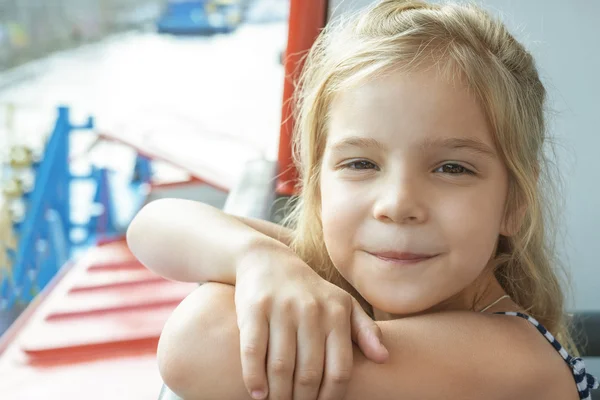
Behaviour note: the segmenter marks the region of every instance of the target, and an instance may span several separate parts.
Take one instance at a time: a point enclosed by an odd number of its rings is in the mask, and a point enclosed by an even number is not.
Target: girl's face
[[[493,257],[499,234],[508,234],[503,218],[508,186],[508,174],[495,148],[491,131],[482,108],[472,94],[459,82],[450,83],[432,69],[410,74],[396,73],[376,80],[339,95],[332,105],[320,184],[324,240],[333,263],[341,273],[374,308],[391,314],[402,315],[423,312],[444,303],[444,307],[461,308],[471,300],[473,285]]]

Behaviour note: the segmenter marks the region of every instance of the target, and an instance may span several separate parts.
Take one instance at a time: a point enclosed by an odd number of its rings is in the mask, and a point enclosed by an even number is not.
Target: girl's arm
[[[277,248],[289,245],[291,235],[288,229],[270,222],[250,218],[234,217],[206,204],[192,201],[176,199],[164,199],[149,203],[137,214],[127,230],[127,242],[132,252],[146,267],[160,275],[172,280],[192,282],[216,282],[235,284],[237,260],[245,254],[250,248],[254,249],[261,246]]]
[[[235,315],[240,321],[233,321],[239,327],[237,345],[245,350],[235,357],[243,368],[243,375],[248,393],[255,393],[257,398],[265,398],[267,391],[272,399],[287,398],[293,392],[295,397],[303,399],[315,398],[319,392],[328,399],[340,400],[346,385],[331,381],[328,376],[337,374],[341,364],[346,365],[352,354],[352,339],[372,361],[385,362],[388,353],[379,341],[379,328],[351,295],[340,288],[323,280],[287,246],[290,236],[289,231],[274,224],[251,219],[239,219],[207,205],[186,200],[164,200],[151,203],[140,211],[128,229],[127,240],[134,255],[151,270],[164,277],[175,280],[197,282],[217,282],[236,286]],[[312,373],[310,385],[293,377],[289,365],[297,364]],[[298,349],[287,358],[278,356],[293,347]],[[191,332],[191,337],[196,337],[198,332]]]
[[[349,387],[344,398],[348,400],[380,399],[427,400],[456,399],[523,399],[568,400],[578,398],[572,377],[565,363],[536,331],[518,318],[461,312],[454,312],[418,316],[392,321],[378,322],[391,357],[386,364],[378,364],[368,361],[355,347],[354,366],[333,378],[342,381],[349,379]],[[243,383],[240,363],[239,334],[236,323],[233,286],[209,283],[199,288],[178,307],[165,327],[158,347],[159,367],[164,381],[173,391],[186,400],[250,400]]]

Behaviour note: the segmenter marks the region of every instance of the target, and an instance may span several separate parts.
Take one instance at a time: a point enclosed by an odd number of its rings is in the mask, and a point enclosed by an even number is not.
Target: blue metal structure
[[[169,0],[162,14],[157,22],[157,28],[160,33],[185,34],[222,33],[228,33],[233,31],[238,27],[242,20],[243,7],[240,0]]]
[[[92,214],[86,227],[87,235],[88,240],[94,238],[91,236],[95,233],[99,237],[109,237],[115,234],[118,234],[119,230],[115,223],[113,200],[111,196],[109,177],[109,171],[104,168],[96,168],[94,167],[90,178],[95,182],[96,188],[93,203],[97,208]]]
[[[88,176],[74,176],[69,168],[70,143],[70,134],[76,131],[93,129],[94,121],[91,117],[84,125],[75,125],[70,122],[70,115],[68,107],[59,107],[55,126],[45,150],[44,157],[40,163],[35,166],[36,176],[33,191],[26,196],[26,211],[24,220],[14,227],[18,242],[16,251],[10,253],[13,269],[4,276],[0,275],[0,310],[9,309],[17,303],[29,303],[45,286],[80,246],[90,246],[95,240],[122,235],[114,221],[114,210],[108,170],[92,167],[92,173]],[[95,186],[95,193],[92,206],[96,206],[96,212],[92,212],[88,222],[83,225],[72,223],[71,190],[74,180],[90,180]],[[79,241],[72,240],[72,228],[79,228],[86,232],[86,237]],[[145,182],[150,179],[150,166],[140,161],[142,170],[140,174]]]
[[[143,184],[148,184],[151,182],[152,174],[152,170],[151,161],[148,157],[138,154],[136,158],[134,169],[134,174],[132,179],[134,183]]]

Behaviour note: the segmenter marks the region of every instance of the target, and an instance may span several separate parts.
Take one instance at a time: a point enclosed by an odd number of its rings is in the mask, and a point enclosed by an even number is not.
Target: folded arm
[[[378,323],[384,335],[384,342],[390,353],[390,360],[384,364],[371,363],[355,347],[353,369],[336,378],[350,381],[345,399],[351,400],[374,399],[432,399],[575,399],[576,390],[570,387],[572,378],[561,364],[562,360],[556,354],[545,357],[547,343],[538,340],[522,322],[508,317],[459,312],[426,315]],[[159,363],[161,374],[168,386],[186,400],[250,400],[242,380],[240,360],[239,333],[236,322],[233,287],[219,284],[207,284],[197,289],[176,310],[165,327],[159,346]]]
[[[144,207],[136,216],[127,230],[127,242],[132,252],[146,267],[160,275],[172,280],[192,282],[218,282],[235,285],[237,260],[250,249],[261,247],[283,248],[288,246],[291,238],[290,231],[282,226],[266,221],[229,215],[220,210],[203,203],[193,201],[176,199],[165,199],[152,202]]]

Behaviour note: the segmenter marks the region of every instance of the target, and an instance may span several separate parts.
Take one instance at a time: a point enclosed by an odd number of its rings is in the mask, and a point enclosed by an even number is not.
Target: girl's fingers
[[[353,362],[353,346],[350,334],[350,321],[346,318],[344,323],[338,325],[335,329],[330,332],[326,342],[325,370],[318,400],[342,400],[347,390],[347,387],[351,377]]]
[[[293,382],[296,356],[296,331],[290,315],[285,315],[282,311],[273,315],[270,325],[271,325],[270,336],[268,347],[267,371],[269,390],[269,400],[288,400],[292,399]]]
[[[268,392],[268,384],[265,363],[269,338],[269,324],[266,316],[262,313],[255,313],[246,317],[240,326],[240,340],[241,360],[243,379],[246,387],[248,391],[254,399],[266,399]]]
[[[294,378],[293,400],[317,400],[324,370],[325,346],[325,336],[318,308],[314,307],[309,307],[301,311],[300,318],[300,322],[298,327],[297,342],[296,368]]]
[[[381,331],[378,325],[372,320],[355,299],[352,302],[351,326],[352,339],[358,346],[367,358],[377,363],[383,363],[388,360],[389,355],[388,351],[383,344]]]

